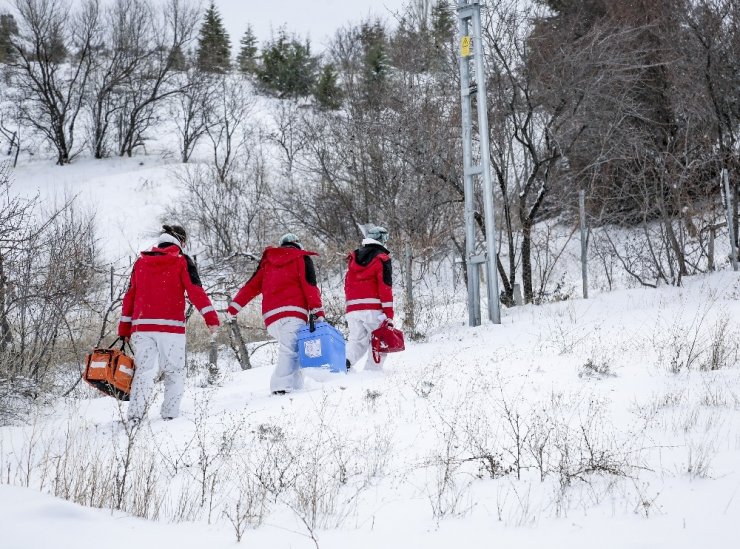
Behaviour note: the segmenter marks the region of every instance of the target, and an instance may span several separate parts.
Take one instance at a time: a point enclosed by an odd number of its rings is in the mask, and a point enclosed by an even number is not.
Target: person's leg
[[[268,333],[278,341],[278,354],[276,366],[271,378],[270,387],[272,392],[282,391],[287,392],[301,389],[303,385],[303,375],[298,365],[297,336],[298,330],[306,325],[304,321],[297,318],[289,317],[278,320],[267,327]]]
[[[367,341],[367,345],[370,350],[367,357],[365,365],[365,370],[382,370],[387,354],[388,353],[380,353],[380,362],[376,363],[371,348],[371,335],[373,331],[380,327],[383,321],[379,319],[380,313],[379,311],[365,311],[369,314],[364,315],[363,320],[364,326],[368,334]]]
[[[366,316],[367,311],[353,311],[346,314],[349,331],[348,339],[346,347],[346,357],[351,366],[355,366],[369,349],[369,344],[370,332],[367,331],[364,320]]]
[[[134,350],[135,372],[132,382],[130,398],[127,415],[129,420],[138,421],[143,419],[147,412],[156,377],[159,371],[159,354],[156,342],[150,333],[135,332],[131,338],[131,343]]]
[[[185,334],[176,334],[162,333],[156,335],[160,356],[160,364],[162,365],[164,386],[164,396],[161,408],[161,416],[165,419],[171,419],[179,416],[180,406],[184,392],[185,380],[185,357],[186,339]]]

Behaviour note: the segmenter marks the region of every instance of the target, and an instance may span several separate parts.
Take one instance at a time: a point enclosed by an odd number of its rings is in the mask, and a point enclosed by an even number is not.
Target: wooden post
[[[410,243],[408,241],[405,246],[405,312],[404,327],[411,333],[415,333],[415,326],[414,303],[413,290],[412,286],[413,282],[413,257]]]
[[[730,194],[729,174],[727,169],[722,169],[722,177],[724,189],[727,220],[728,231],[731,250],[730,251],[730,257],[733,271],[738,271],[737,244],[735,241],[734,220],[734,211],[731,192]]]
[[[579,194],[580,226],[581,240],[581,253],[583,298],[588,300],[588,283],[587,260],[587,232],[586,221],[585,198],[585,191],[580,189]]]
[[[234,338],[238,353],[240,365],[243,370],[251,369],[251,364],[247,349],[237,323],[235,319],[233,321],[228,323],[231,333]]]
[[[218,377],[218,367],[217,363],[218,359],[218,349],[216,339],[216,335],[212,334],[210,338],[209,347],[208,379],[208,383],[212,384],[216,382]]]

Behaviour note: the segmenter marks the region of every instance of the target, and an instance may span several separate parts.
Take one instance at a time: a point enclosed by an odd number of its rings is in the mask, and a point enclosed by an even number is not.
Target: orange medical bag
[[[102,392],[119,400],[128,401],[130,396],[131,385],[135,371],[134,359],[123,351],[127,343],[120,337],[107,348],[96,348],[87,355],[85,371],[83,377],[88,383]],[[120,349],[113,348],[118,341],[122,341]]]

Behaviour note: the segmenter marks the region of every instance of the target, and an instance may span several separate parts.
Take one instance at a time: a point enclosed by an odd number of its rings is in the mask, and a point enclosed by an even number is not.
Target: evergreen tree
[[[183,71],[187,69],[188,65],[188,61],[180,46],[178,44],[170,50],[170,62],[174,71]]]
[[[288,37],[285,31],[281,30],[277,38],[267,45],[262,54],[262,65],[257,72],[259,79],[266,87],[275,91],[282,97],[304,97],[309,95],[314,88],[316,79],[317,59],[311,54],[309,41],[302,43],[295,37]]]
[[[338,77],[337,72],[333,64],[327,64],[322,69],[315,88],[314,95],[320,107],[330,110],[336,110],[341,106],[342,98],[342,93],[338,83]]]
[[[199,69],[205,72],[224,72],[228,70],[230,66],[230,42],[228,34],[225,29],[220,14],[212,1],[210,6],[206,12],[204,21],[201,27],[198,40],[197,57],[197,64]]]
[[[15,54],[13,47],[11,44],[11,36],[12,36],[18,33],[18,27],[12,14],[0,14],[0,63],[6,63],[12,60]]]
[[[365,98],[370,106],[377,106],[385,88],[389,67],[387,52],[387,36],[384,28],[380,21],[372,23],[364,23],[360,30],[360,40],[363,50],[363,78]]]
[[[257,68],[257,39],[250,24],[246,30],[240,41],[240,51],[237,57],[237,63],[239,70],[243,73],[255,73]]]
[[[432,18],[432,32],[435,48],[440,49],[444,47],[449,41],[454,32],[455,26],[455,18],[451,8],[447,0],[437,0],[432,8],[431,16]]]

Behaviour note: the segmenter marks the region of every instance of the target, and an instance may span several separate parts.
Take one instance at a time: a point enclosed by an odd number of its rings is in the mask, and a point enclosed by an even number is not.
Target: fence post
[[[405,245],[405,312],[404,327],[412,334],[416,332],[414,306],[414,300],[412,284],[413,284],[413,275],[412,271],[413,267],[413,256],[410,243],[407,241]]]
[[[735,242],[734,219],[734,211],[731,192],[730,194],[729,173],[727,169],[722,169],[722,182],[724,186],[725,201],[730,247],[730,257],[733,271],[738,271],[737,248],[737,243]]]
[[[587,260],[587,232],[586,221],[585,198],[585,190],[579,190],[579,197],[580,223],[581,255],[583,298],[588,300],[588,283]]]

